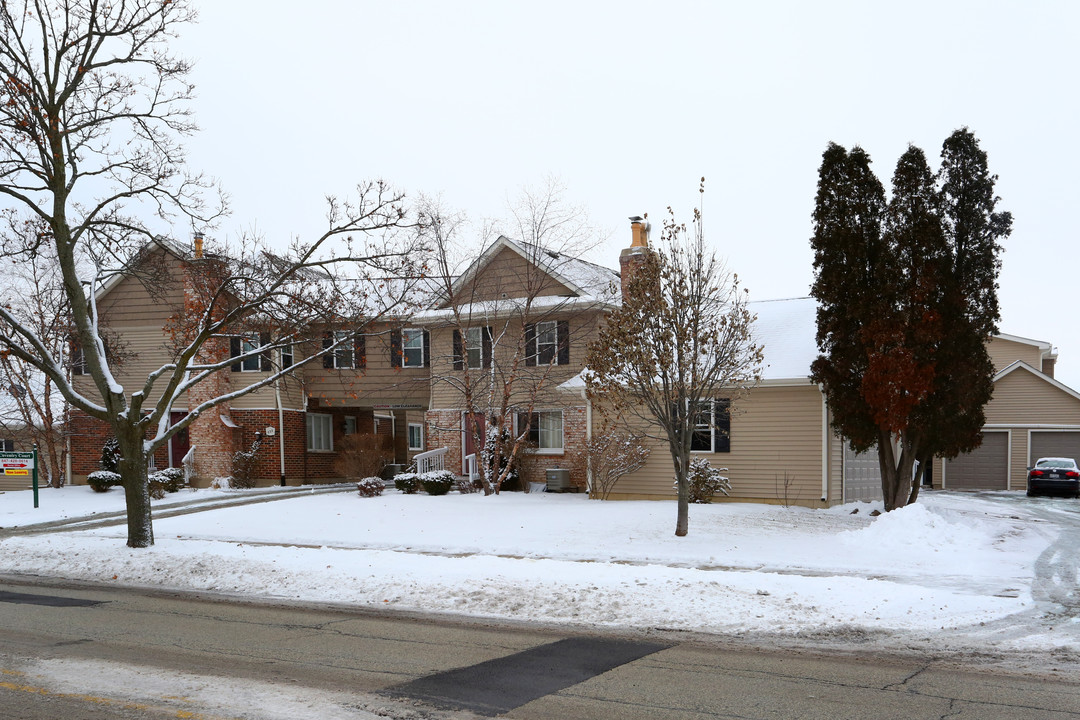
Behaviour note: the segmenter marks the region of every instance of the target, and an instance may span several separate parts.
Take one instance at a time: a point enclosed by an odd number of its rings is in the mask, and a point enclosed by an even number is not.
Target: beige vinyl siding
[[[362,369],[328,369],[323,367],[322,358],[318,358],[305,365],[302,371],[305,381],[305,391],[308,396],[330,406],[343,405],[370,407],[374,405],[416,405],[422,408],[427,408],[430,394],[430,368],[396,368],[391,361],[390,332],[370,334],[366,339],[366,367]],[[298,347],[296,353],[312,353],[312,347],[304,349]],[[432,337],[432,355],[436,354]]]
[[[1080,424],[1080,400],[1063,391],[1046,380],[1020,367],[999,380],[995,384],[992,397],[986,408],[986,425],[1007,424],[1011,425],[1030,424]]]
[[[136,327],[155,325],[160,329],[168,319],[182,311],[184,302],[182,264],[170,254],[166,254],[164,261],[167,265],[169,281],[155,282],[153,293],[139,279],[129,276],[125,277],[98,299],[98,306],[106,325],[111,328]]]
[[[457,296],[464,302],[477,302],[522,297],[569,296],[574,295],[572,290],[537,268],[518,253],[505,246],[484,268],[482,273],[471,282],[465,284]]]
[[[787,500],[793,504],[821,507],[822,467],[822,398],[815,385],[795,387],[759,387],[737,402],[731,421],[731,453],[697,453],[693,455],[708,458],[714,467],[727,467],[732,486],[731,499],[772,503],[783,502],[785,470],[792,479]],[[674,498],[672,460],[666,444],[655,442],[647,465],[641,471],[621,479],[612,497],[645,497]],[[839,485],[830,482],[830,491]]]
[[[1023,361],[1037,370],[1042,370],[1042,351],[1036,346],[1004,339],[999,337],[993,337],[988,344],[988,350],[996,372],[999,372],[1018,360]]]
[[[569,324],[569,364],[548,366],[526,366],[522,355],[517,369],[518,377],[514,382],[514,403],[527,403],[532,393],[532,388],[539,383],[541,388],[536,400],[542,404],[564,404],[568,392],[558,389],[559,385],[579,374],[583,368],[588,347],[595,337],[598,330],[599,312],[583,312],[564,317],[555,316],[542,318],[542,320],[567,320]],[[430,331],[433,362],[431,382],[431,408],[460,408],[464,403],[462,390],[464,370],[453,370],[453,327],[431,327]],[[524,325],[518,318],[507,321],[477,321],[476,325],[492,326],[495,336],[505,333],[493,346],[494,365],[505,374],[509,372],[513,356],[518,350],[520,339],[523,343]],[[474,397],[486,397],[488,375],[482,369],[469,370],[473,383]],[[573,403],[580,404],[580,391],[575,390]]]

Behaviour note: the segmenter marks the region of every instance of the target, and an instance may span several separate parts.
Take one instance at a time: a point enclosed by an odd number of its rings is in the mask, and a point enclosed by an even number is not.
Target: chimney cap
[[[632,223],[641,223],[644,219],[640,216],[632,216],[629,218]]]

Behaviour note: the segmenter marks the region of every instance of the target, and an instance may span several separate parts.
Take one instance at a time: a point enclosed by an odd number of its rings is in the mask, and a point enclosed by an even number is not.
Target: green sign
[[[37,461],[37,447],[35,443],[33,452],[0,452],[0,468],[5,476],[32,476],[32,481],[34,508],[39,508]]]

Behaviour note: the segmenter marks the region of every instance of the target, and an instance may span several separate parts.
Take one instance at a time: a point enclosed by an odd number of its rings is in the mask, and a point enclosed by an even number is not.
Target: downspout
[[[282,487],[286,486],[285,441],[284,422],[283,409],[280,390],[280,378],[274,382],[276,403],[278,415],[278,425],[280,468],[280,484]]]
[[[822,388],[819,384],[818,388],[821,393],[822,399],[822,478],[821,501],[827,504],[828,500],[829,461],[828,454],[829,437],[828,424],[828,410],[826,397]]]
[[[586,477],[586,488],[588,497],[592,497],[592,472],[590,456],[588,449],[592,439],[592,403],[584,389],[582,394],[586,402]]]

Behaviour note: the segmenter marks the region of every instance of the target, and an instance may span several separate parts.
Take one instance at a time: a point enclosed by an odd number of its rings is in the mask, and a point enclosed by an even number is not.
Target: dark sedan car
[[[1029,470],[1027,484],[1027,495],[1049,494],[1070,496],[1075,498],[1080,497],[1080,470],[1075,460],[1068,458],[1040,458]]]

